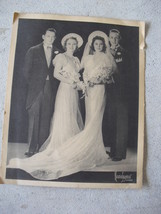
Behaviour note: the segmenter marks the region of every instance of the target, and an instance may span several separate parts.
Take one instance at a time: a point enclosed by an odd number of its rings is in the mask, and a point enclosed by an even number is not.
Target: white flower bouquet
[[[80,81],[80,80],[79,77],[80,79],[80,74],[72,71],[71,69],[71,71],[62,69],[59,73],[65,78],[69,79],[74,83],[76,83]]]
[[[105,84],[105,83],[109,84],[113,82],[114,82],[112,75],[112,68],[110,67],[102,66],[97,67],[99,68],[95,68],[93,72],[91,72],[91,75],[85,74],[83,75],[84,79],[84,81],[87,85],[92,86],[90,85],[101,84]]]
[[[82,81],[80,81],[81,74],[80,76],[80,74],[75,72],[76,71],[62,69],[60,72],[61,75],[65,78],[67,78],[71,80],[72,82],[72,87],[77,90],[82,90],[83,95],[82,98],[86,95],[87,95],[86,88],[86,84]]]

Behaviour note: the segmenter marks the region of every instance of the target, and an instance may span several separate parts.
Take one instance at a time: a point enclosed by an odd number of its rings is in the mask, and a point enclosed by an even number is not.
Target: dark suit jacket
[[[52,61],[56,54],[60,52],[59,51],[57,48],[53,47],[52,54],[51,63],[49,68],[48,68],[44,50],[43,45],[43,43],[42,43],[38,45],[30,48],[27,53],[25,58],[24,73],[25,78],[27,82],[28,87],[28,91],[26,105],[26,109],[30,108],[31,104],[32,105],[39,94],[43,89],[46,79],[47,75],[49,75],[49,80],[51,83],[53,93],[56,93],[59,83],[59,81],[53,77],[54,67],[52,63]]]
[[[114,57],[115,60],[118,67],[118,72],[116,72],[113,76],[115,83],[113,87],[114,87],[115,92],[115,96],[118,101],[120,100],[122,102],[127,102],[127,97],[128,89],[127,85],[129,80],[128,79],[128,75],[129,71],[128,60],[127,53],[120,45],[115,52],[116,53],[111,52]]]

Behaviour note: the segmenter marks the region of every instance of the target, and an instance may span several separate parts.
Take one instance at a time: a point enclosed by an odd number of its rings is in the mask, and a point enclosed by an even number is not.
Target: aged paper
[[[89,188],[138,188],[142,187],[143,171],[144,124],[144,69],[145,65],[144,52],[145,26],[144,22],[91,17],[84,17],[44,14],[22,14],[14,13],[12,38],[9,62],[6,98],[5,104],[2,151],[2,178],[5,184],[15,184],[41,186]],[[47,115],[44,120],[42,114],[49,111],[45,93],[49,84],[54,88],[51,94],[53,107],[53,111],[50,117],[49,137],[40,137],[36,145],[31,146],[33,135],[40,135],[45,133],[46,125],[40,131],[41,121],[45,122]],[[101,82],[97,78],[97,83],[89,79],[85,82],[85,74],[88,70],[88,78],[100,62],[99,67]],[[68,63],[78,69],[80,74],[78,81],[71,79],[73,67],[67,68]],[[75,109],[80,108],[80,116],[83,122],[83,127],[80,127],[80,120],[70,112],[71,108]],[[74,133],[70,135],[68,130],[74,129],[70,118],[74,118],[80,129]],[[47,50],[46,43],[53,38],[52,51]],[[68,136],[61,144],[54,139],[64,135]],[[103,77],[105,70],[111,71],[109,79]],[[29,66],[28,83],[25,77],[26,67]],[[40,45],[43,51],[40,57],[36,55]],[[58,88],[54,87],[56,83],[51,81],[53,77],[58,80]],[[42,66],[46,66],[47,73],[43,74]],[[61,71],[56,77],[57,67],[60,67]],[[60,96],[68,97],[67,101],[62,104],[64,99]],[[67,112],[56,121],[57,116],[63,115],[63,111]],[[38,129],[33,125],[38,120]],[[95,89],[94,96],[90,97]],[[98,48],[98,58],[96,53]],[[94,63],[94,59],[99,63]],[[96,111],[99,105],[100,109]],[[68,125],[64,126],[66,121]]]

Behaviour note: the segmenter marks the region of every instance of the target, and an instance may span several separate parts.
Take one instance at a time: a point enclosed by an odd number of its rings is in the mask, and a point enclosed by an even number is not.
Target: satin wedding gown
[[[23,159],[12,159],[10,162],[8,167],[13,168],[19,168],[31,174],[35,178],[42,180],[52,180],[81,171],[90,169],[103,164],[109,160],[105,150],[102,137],[102,120],[105,107],[105,88],[104,84],[98,84],[88,88],[88,95],[85,99],[86,111],[86,120],[84,129],[81,131],[82,122],[79,110],[77,91],[73,89],[70,85],[61,82],[58,91],[56,101],[56,105],[53,119],[47,148],[43,151],[29,158]],[[110,60],[105,56],[101,54],[100,58],[93,55],[88,56],[84,61],[84,77],[87,82],[91,78],[94,73],[100,72],[103,67],[112,67]],[[70,62],[72,66],[73,62]],[[72,70],[71,66],[69,66]]]

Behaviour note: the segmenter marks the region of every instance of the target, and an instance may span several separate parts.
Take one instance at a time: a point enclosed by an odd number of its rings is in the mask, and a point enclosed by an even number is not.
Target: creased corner
[[[0,164],[0,184],[4,184],[4,182],[2,178],[2,169]],[[1,164],[1,163],[0,163]]]
[[[146,47],[145,42],[145,22],[142,21],[140,24],[141,29],[140,32],[140,48],[141,50],[145,50]]]

